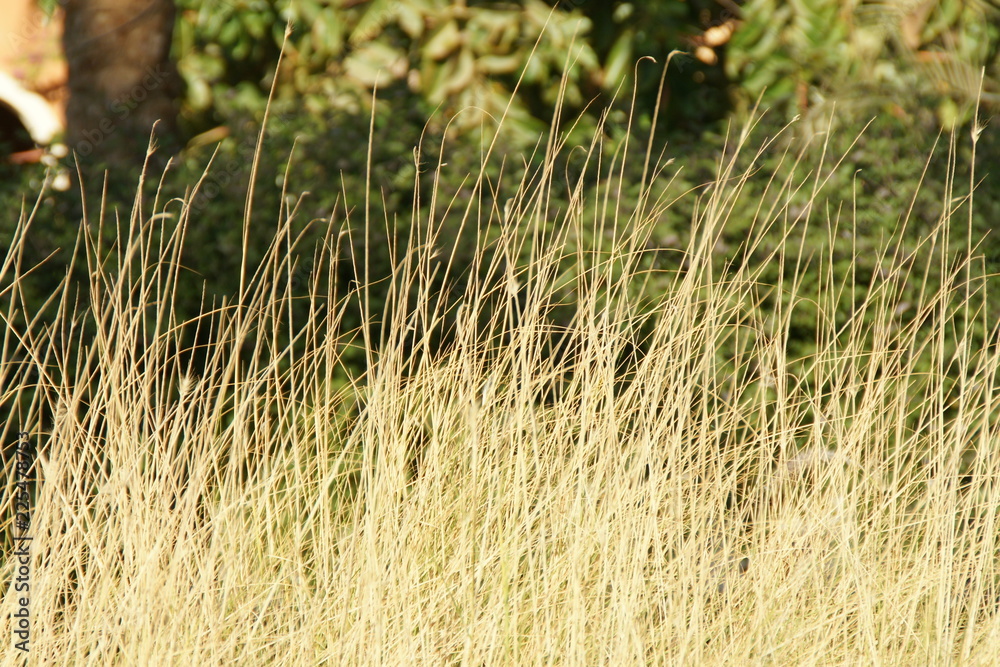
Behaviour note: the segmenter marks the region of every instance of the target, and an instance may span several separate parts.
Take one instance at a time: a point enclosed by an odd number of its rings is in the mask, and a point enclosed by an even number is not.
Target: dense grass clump
[[[817,227],[810,211],[829,211],[816,175],[765,187],[752,221],[728,219],[757,169],[740,166],[749,133],[734,139],[709,186],[696,191],[688,243],[667,262],[650,251],[652,228],[678,197],[653,159],[629,205],[617,206],[624,147],[607,166],[599,136],[590,152],[602,191],[576,187],[566,210],[546,206],[563,146],[554,141],[505,202],[495,179],[471,176],[466,199],[416,191],[409,237],[390,239],[393,271],[376,305],[359,252],[377,222],[360,209],[343,221],[332,218],[305,282],[292,259],[294,209],[290,208],[259,266],[244,265],[235,299],[204,303],[201,317],[179,322],[173,310],[193,198],[137,203],[110,249],[91,242],[103,232],[82,228],[77,255],[92,279],[79,297],[67,281],[45,306],[19,298],[18,237],[0,275],[6,329],[0,369],[12,429],[29,430],[38,447],[31,601],[33,659],[108,664],[641,664],[940,664],[988,662],[1000,643],[1000,585],[995,572],[1000,508],[996,313],[968,225],[972,196],[957,202],[953,180],[939,221],[915,240],[902,210],[896,234],[871,251],[882,268],[860,284],[831,259],[850,245],[853,211],[824,217],[825,256],[804,255],[800,242]],[[459,272],[440,224],[444,211],[459,211],[474,252]],[[737,258],[719,266],[715,246],[727,224],[747,229]],[[801,337],[801,307],[811,312],[813,343],[804,357],[788,353],[792,323]],[[333,278],[347,269],[358,278],[345,293]],[[805,266],[818,262],[820,279],[803,284]],[[366,360],[361,374],[343,360],[358,353]],[[425,216],[418,200],[441,197]]]

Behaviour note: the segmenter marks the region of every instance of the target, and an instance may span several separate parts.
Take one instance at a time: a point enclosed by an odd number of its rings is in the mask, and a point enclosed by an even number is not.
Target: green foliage
[[[971,142],[958,139],[953,148],[929,131],[915,136],[909,123],[890,117],[877,120],[858,138],[843,129],[827,137],[816,137],[803,149],[811,133],[802,122],[783,130],[780,122],[765,119],[751,136],[779,138],[758,157],[744,153],[734,166],[732,182],[724,187],[734,195],[714,247],[716,271],[742,266],[758,275],[760,291],[753,309],[771,329],[786,313],[788,338],[781,342],[799,377],[807,377],[806,368],[823,342],[816,339],[817,322],[824,305],[802,297],[789,298],[793,283],[798,283],[797,295],[827,294],[842,335],[876,350],[880,342],[858,332],[875,331],[888,316],[899,327],[916,327],[930,337],[917,305],[928,295],[956,280],[948,268],[968,257],[987,275],[1000,275],[1000,241],[994,231],[1000,192],[988,169],[995,163],[996,137],[983,135],[977,147],[975,205],[970,216],[967,199],[972,161]],[[658,232],[652,240],[660,268],[676,267],[682,260],[674,248],[687,246],[692,232],[691,221],[713,215],[690,196],[665,212]],[[687,163],[689,170],[680,176],[673,192],[695,189],[718,174],[715,164],[700,157]],[[981,320],[968,323],[967,339],[977,349],[986,349],[995,335]],[[900,307],[890,314],[863,302],[867,294],[880,292],[891,282],[888,295]],[[1000,295],[993,286],[983,295],[987,314],[1000,311]],[[941,343],[947,355],[957,354],[957,342],[949,337]],[[719,360],[724,363],[734,355],[732,346],[719,346]],[[938,233],[946,242],[927,247],[925,240]],[[825,283],[829,270],[844,282],[834,286]],[[783,271],[773,254],[780,247],[785,258]],[[767,221],[772,225],[768,233],[759,233]],[[917,365],[927,371],[928,356]],[[822,186],[818,196],[812,196],[817,184]]]
[[[997,7],[992,3],[949,0],[938,2],[905,2],[818,0],[750,0],[741,7],[739,25],[727,47],[726,71],[739,86],[739,98],[745,107],[763,95],[765,107],[783,107],[791,115],[812,110],[816,118],[830,114],[830,103],[860,119],[885,110],[902,117],[921,105],[936,106],[939,121],[946,129],[968,121],[980,89],[980,68],[986,68],[984,103],[996,104],[998,52],[1000,41]]]
[[[60,3],[59,0],[36,0],[39,7],[46,15],[50,17],[54,14]]]
[[[660,71],[672,50],[689,48],[689,39],[719,9],[709,2],[616,3],[519,1],[451,3],[444,0],[375,0],[345,3],[323,0],[235,2],[178,0],[181,18],[175,34],[175,53],[189,90],[183,112],[192,131],[202,131],[240,111],[260,111],[270,89],[288,21],[292,25],[277,83],[277,96],[293,101],[299,109],[317,116],[336,110],[367,115],[376,84],[382,97],[401,91],[428,118],[435,115],[456,137],[475,129],[491,129],[502,115],[508,128],[508,150],[528,150],[550,123],[557,102],[564,118],[574,118],[577,141],[588,142],[600,113],[614,98],[630,100],[635,89],[637,118],[649,118],[658,106],[670,128],[699,127],[722,116],[728,107],[722,68],[705,66],[689,55],[678,55],[669,74],[666,94],[658,98]]]
[[[366,272],[376,283],[369,295],[376,312],[387,297],[394,256],[432,221],[449,241],[462,230],[452,283],[472,269],[470,251],[475,234],[495,235],[505,207],[521,179],[542,173],[541,150],[555,103],[561,99],[558,140],[566,140],[541,214],[526,215],[540,234],[550,233],[569,209],[574,187],[614,196],[588,196],[587,227],[570,245],[587,246],[609,220],[628,220],[643,189],[641,155],[656,106],[659,75],[667,53],[690,33],[728,19],[712,3],[560,3],[553,9],[540,2],[452,4],[438,0],[412,0],[339,3],[330,0],[205,2],[179,0],[176,53],[187,84],[186,117],[191,131],[223,123],[230,138],[210,148],[197,139],[176,160],[163,185],[162,200],[185,193],[218,149],[196,201],[177,305],[180,318],[199,313],[201,295],[234,297],[245,250],[251,266],[266,254],[275,223],[295,211],[299,285],[326,269],[312,265],[312,250],[331,224],[341,240],[337,250],[339,286],[350,290]],[[853,149],[842,143],[830,147],[830,154],[846,153],[861,173],[841,169],[825,186],[822,203],[808,215],[836,218],[855,200],[858,220],[839,219],[839,229],[852,231],[830,255],[840,268],[852,261],[860,285],[880,272],[874,248],[894,233],[921,176],[930,142],[912,140],[934,135],[929,111],[904,114],[893,96],[896,89],[934,95],[932,79],[919,86],[920,56],[948,43],[955,59],[990,59],[995,28],[972,21],[974,9],[946,3],[893,32],[886,28],[884,3],[839,4],[818,0],[778,3],[751,0],[722,57],[746,100],[767,89],[769,103],[795,108],[804,89],[809,110],[818,117],[824,95],[853,90],[860,109],[869,110],[873,101],[903,117],[869,131]],[[62,275],[62,260],[76,241],[81,208],[71,193],[47,193],[26,266],[59,252],[23,288],[49,295]],[[661,112],[661,129],[676,130],[685,111],[706,117],[722,104],[704,91],[723,88],[713,77],[722,71],[681,55],[668,72],[669,103]],[[658,180],[675,177],[668,200],[714,179],[723,139],[710,133],[672,134],[664,156],[678,159]],[[698,215],[698,196],[688,196],[666,210],[640,261],[645,269],[676,271]],[[718,242],[719,263],[736,261],[744,251],[757,204],[768,196],[767,178],[750,178]],[[244,239],[244,213],[251,160],[274,68],[289,19],[293,23],[260,165],[253,213]],[[947,168],[936,161],[916,201],[904,249],[939,219]],[[112,182],[105,232],[114,241],[113,215],[128,216],[136,177]],[[370,105],[375,84],[379,86],[372,159],[369,248],[363,234]],[[973,237],[978,239],[990,228],[999,197],[987,182],[978,195]],[[809,305],[798,309],[789,350],[805,356],[811,350]],[[579,162],[597,127],[598,113],[617,91],[617,102],[600,131],[598,153],[585,171]],[[831,250],[816,223],[802,245],[803,262],[815,262]],[[763,155],[755,169],[789,179],[789,158],[776,151]],[[485,199],[492,216],[463,220],[471,198]],[[100,181],[91,178],[88,220],[97,221]],[[797,166],[799,178],[820,167],[816,147]],[[504,113],[504,134],[484,168],[481,163]],[[802,214],[807,187],[788,199],[787,211]],[[765,237],[750,261],[763,261],[778,239]],[[37,192],[43,174],[25,170],[30,177],[17,192]],[[586,270],[573,255],[560,267],[567,277]],[[980,248],[989,263],[1000,257],[992,238]],[[803,273],[805,282],[821,280],[818,263]],[[810,122],[794,127],[807,139],[819,124]],[[345,316],[349,327],[361,328],[360,316],[354,310]],[[646,53],[657,55],[658,64],[635,62]],[[155,169],[146,194],[148,203],[157,187]],[[775,286],[781,277],[771,270],[761,277]],[[629,140],[631,157],[621,166],[621,150]],[[758,127],[759,133],[777,134],[779,124]],[[429,192],[437,188],[438,200],[432,217]],[[435,288],[446,292],[445,278],[438,276]],[[412,148],[422,144],[419,166]],[[853,290],[844,291],[846,313]],[[472,190],[483,167],[482,187]],[[663,144],[653,144],[654,162]],[[561,297],[574,298],[568,285]],[[8,216],[4,233],[16,222]]]
[[[374,88],[403,87],[449,119],[460,111],[452,127],[459,133],[506,114],[511,128],[519,130],[530,143],[546,125],[530,113],[531,102],[550,109],[561,96],[570,107],[580,108],[586,101],[582,86],[599,66],[595,53],[585,39],[591,23],[578,12],[554,11],[537,0],[516,4],[469,7],[440,0],[376,0],[342,6],[329,0],[303,0],[293,3],[198,3],[180,0],[183,20],[178,24],[177,49],[180,70],[189,87],[189,113],[213,109],[224,116],[232,107],[261,108],[282,42],[286,21],[294,26],[286,46],[285,63],[279,74],[279,96],[295,99],[308,113],[321,114],[333,109],[366,113]],[[565,70],[571,72],[564,91],[554,84]],[[508,109],[512,91],[520,80],[522,91]]]

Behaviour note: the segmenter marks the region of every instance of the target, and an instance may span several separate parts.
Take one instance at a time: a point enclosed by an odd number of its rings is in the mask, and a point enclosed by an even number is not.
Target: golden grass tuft
[[[68,287],[46,306],[55,324],[15,327],[18,299],[19,266],[6,264],[1,285],[9,323],[2,354],[5,401],[27,405],[17,417],[38,446],[31,590],[32,660],[39,664],[777,664],[990,664],[1000,649],[997,509],[1000,505],[996,344],[971,350],[971,326],[979,321],[996,341],[993,317],[981,305],[986,282],[970,256],[955,263],[939,254],[954,220],[946,213],[917,258],[892,257],[844,325],[834,298],[849,276],[835,275],[830,261],[816,291],[803,289],[796,269],[782,286],[761,286],[756,259],[718,269],[711,251],[746,178],[728,158],[700,207],[684,260],[661,293],[643,293],[638,256],[669,199],[654,179],[629,218],[614,205],[617,182],[607,180],[607,219],[584,219],[584,188],[548,234],[545,191],[561,148],[554,141],[544,167],[507,207],[490,202],[481,177],[463,215],[501,231],[477,253],[481,271],[465,285],[447,350],[432,350],[429,338],[451,310],[424,286],[448,266],[436,219],[414,221],[415,236],[399,254],[384,339],[341,329],[343,309],[366,310],[366,288],[338,296],[333,285],[310,281],[308,319],[288,324],[292,268],[286,250],[294,215],[279,224],[272,253],[247,279],[244,295],[206,311],[198,323],[213,343],[196,368],[186,347],[194,323],[176,322],[171,309],[189,209],[181,201],[151,208],[178,216],[171,233],[139,201],[119,246],[105,255],[82,235],[79,257],[93,268],[89,298],[75,302]],[[795,236],[808,219],[787,209],[789,184],[776,183],[747,240],[748,251],[771,226],[785,231],[768,260],[795,267]],[[792,305],[803,299],[817,306],[816,354],[802,361],[785,354]],[[944,287],[921,295],[906,323],[899,318],[900,286],[931,261],[946,267]],[[551,354],[550,311],[567,286],[575,293],[572,354]],[[340,360],[351,335],[370,359],[365,375],[346,376]],[[761,290],[775,287],[787,296],[773,313],[760,310]],[[333,230],[316,266],[340,262]],[[643,347],[623,376],[619,358],[628,345]],[[524,246],[533,249],[527,270],[513,268]],[[572,276],[562,271],[568,252],[580,259]],[[587,246],[589,228],[610,229]],[[808,207],[821,196],[817,176]],[[21,659],[5,647],[4,665]]]

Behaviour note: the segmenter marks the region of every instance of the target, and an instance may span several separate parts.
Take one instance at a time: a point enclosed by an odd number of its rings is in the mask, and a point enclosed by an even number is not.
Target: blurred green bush
[[[657,2],[445,2],[441,0],[303,0],[293,3],[270,0],[180,0],[175,53],[187,87],[182,121],[192,139],[163,181],[161,201],[184,194],[218,150],[195,205],[182,274],[188,301],[178,304],[181,319],[198,313],[203,283],[209,295],[233,295],[239,283],[244,210],[252,155],[273,77],[277,75],[276,96],[261,162],[247,247],[249,265],[264,256],[278,221],[290,205],[281,195],[306,192],[296,216],[301,285],[310,277],[312,246],[324,238],[328,224],[354,231],[340,248],[342,287],[350,287],[359,261],[370,119],[374,112],[371,215],[374,223],[368,274],[377,280],[391,273],[390,239],[405,246],[414,205],[426,221],[431,188],[437,183],[441,202],[456,202],[443,221],[446,236],[454,234],[500,116],[505,130],[486,169],[484,192],[501,211],[523,174],[537,171],[556,100],[562,101],[559,131],[569,146],[588,144],[597,131],[599,114],[614,100],[602,133],[605,168],[584,173],[584,186],[594,192],[620,177],[623,185],[615,204],[627,213],[640,192],[643,146],[658,108],[662,131],[652,150],[685,166],[672,187],[677,194],[712,180],[723,144],[718,123],[732,101],[745,108],[760,95],[773,110],[757,135],[773,136],[790,115],[807,114],[793,132],[815,142],[837,101],[838,143],[853,137],[854,121],[889,112],[848,154],[863,176],[854,181],[846,170],[826,185],[829,198],[838,205],[858,197],[857,247],[868,248],[884,237],[908,208],[938,127],[970,118],[971,73],[987,66],[985,105],[992,104],[998,27],[988,2],[910,3],[752,0],[741,4],[701,0]],[[56,252],[23,287],[35,303],[51,292],[63,274],[83,210],[77,191],[45,193],[25,264],[30,266]],[[690,230],[695,198],[686,198],[664,213],[644,259],[650,268],[671,268]],[[108,195],[107,243],[114,242],[113,215],[128,216],[138,178],[132,173],[104,184],[99,176],[87,177],[89,220],[96,221],[102,192]],[[751,178],[720,244],[720,262],[739,248],[767,181]],[[550,227],[566,209],[581,155],[567,152],[549,193]],[[7,168],[12,173],[1,193],[7,211],[18,211],[22,195],[38,192],[44,174],[39,167]],[[919,196],[913,219],[936,221],[947,168],[935,163]],[[1000,198],[990,180],[979,187],[974,232],[988,232]],[[623,171],[606,168],[631,131],[633,156]],[[661,68],[675,47],[689,52],[672,60],[664,96],[657,96]],[[469,232],[456,255],[459,275],[472,259]],[[293,24],[282,67],[275,71],[288,20]],[[806,240],[805,252],[819,252],[825,242],[820,232]],[[778,170],[780,154],[762,156],[762,171]],[[980,248],[989,262],[1000,257],[992,238]],[[979,153],[983,165],[996,153],[984,136]],[[17,216],[4,216],[0,238],[9,238]],[[862,252],[857,276],[878,270]],[[372,294],[376,311],[385,297],[385,280]],[[147,207],[159,184],[155,171],[147,185]],[[446,131],[444,169],[433,170]],[[590,219],[600,214],[597,198],[590,195]],[[422,141],[424,148],[419,169],[412,148]],[[633,85],[636,89],[635,118],[629,123]],[[425,195],[417,207],[413,184]],[[658,63],[635,61],[652,54]],[[373,110],[371,90],[380,88]]]
[[[732,17],[737,26],[726,49],[725,70],[736,86],[738,102],[745,108],[761,97],[766,108],[782,107],[790,115],[807,112],[812,118],[824,118],[836,103],[839,115],[862,119],[885,111],[903,119],[928,106],[934,109],[941,127],[950,128],[969,121],[979,95],[981,74],[984,70],[982,102],[989,108],[1000,102],[997,73],[1000,50],[1000,8],[993,2],[957,0],[921,0],[886,2],[882,0],[747,0]]]

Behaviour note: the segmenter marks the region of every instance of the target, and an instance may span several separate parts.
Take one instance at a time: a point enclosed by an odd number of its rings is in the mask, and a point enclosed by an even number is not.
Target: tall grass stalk
[[[202,318],[183,324],[172,315],[186,227],[196,224],[185,201],[137,202],[113,249],[99,248],[83,226],[76,261],[87,262],[92,282],[77,299],[69,283],[43,307],[19,301],[20,265],[10,260],[3,266],[3,402],[23,407],[6,426],[30,431],[39,449],[31,586],[32,658],[38,664],[820,664],[991,664],[1000,646],[997,509],[1000,505],[995,314],[984,308],[986,279],[974,258],[946,255],[952,202],[917,254],[898,257],[886,240],[881,273],[849,313],[837,312],[852,277],[834,272],[833,250],[852,225],[830,216],[827,256],[803,257],[802,230],[822,208],[823,173],[771,184],[740,260],[721,267],[712,253],[744,184],[762,173],[735,168],[750,136],[744,131],[720,162],[717,179],[700,196],[689,244],[671,274],[651,275],[641,261],[655,222],[673,201],[660,163],[630,219],[617,169],[630,156],[593,146],[591,168],[610,175],[598,193],[577,186],[568,211],[549,210],[547,196],[563,146],[551,141],[541,169],[526,176],[514,200],[492,201],[498,185],[480,177],[468,202],[434,191],[437,213],[425,220],[415,205],[412,235],[396,251],[388,306],[362,315],[383,333],[345,331],[343,313],[368,308],[367,285],[343,294],[332,281],[344,236],[334,218],[307,289],[308,318],[291,318],[295,210],[284,212],[269,255],[233,302],[207,303]],[[464,206],[468,228],[483,232],[457,307],[429,286],[449,267],[441,210]],[[792,310],[808,300],[817,308],[815,355],[793,361],[785,352]],[[903,304],[902,286],[940,265],[945,284]],[[367,372],[351,375],[340,361],[347,345],[365,345]],[[574,296],[572,323],[557,331],[550,316],[569,289]],[[820,263],[822,280],[810,292],[801,285],[807,260]],[[761,270],[768,262],[782,265],[780,285],[761,284]],[[192,355],[193,327],[209,332],[210,347]],[[986,329],[989,347],[972,349],[973,325]],[[803,188],[812,194],[797,214],[787,203]],[[781,229],[781,243],[763,252],[767,229]],[[7,586],[4,607],[12,610],[16,594]],[[21,659],[5,646],[4,665]],[[6,613],[1,636],[12,636]]]

